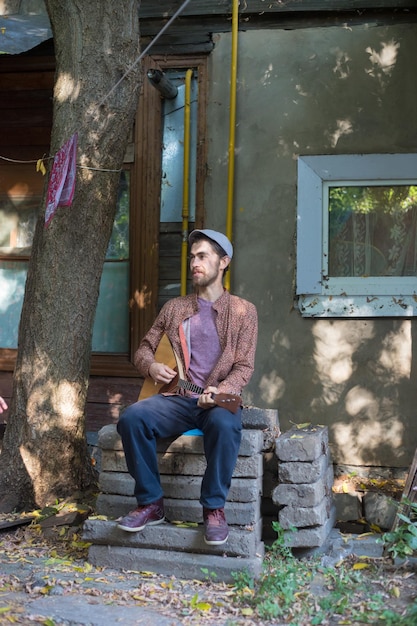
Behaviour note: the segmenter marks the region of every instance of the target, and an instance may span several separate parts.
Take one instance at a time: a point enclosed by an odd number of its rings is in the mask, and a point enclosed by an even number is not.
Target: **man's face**
[[[208,241],[200,240],[195,243],[191,246],[190,261],[190,267],[192,275],[192,281],[194,286],[201,287],[207,287],[217,282],[221,283],[224,269],[228,263],[227,257],[220,258]]]

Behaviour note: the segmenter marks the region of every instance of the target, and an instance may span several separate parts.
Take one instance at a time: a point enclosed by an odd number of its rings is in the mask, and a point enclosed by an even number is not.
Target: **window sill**
[[[349,296],[347,295],[339,296],[325,295],[299,295],[297,307],[303,317],[323,317],[327,318],[332,317],[338,318],[377,317],[413,317],[417,316],[417,295],[406,296],[398,295],[356,296]]]

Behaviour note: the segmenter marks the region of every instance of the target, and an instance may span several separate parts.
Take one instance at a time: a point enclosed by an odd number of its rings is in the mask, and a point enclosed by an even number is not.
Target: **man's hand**
[[[214,406],[216,404],[213,399],[212,394],[217,394],[218,392],[216,387],[208,387],[204,390],[203,394],[200,395],[198,399],[197,404],[200,408],[210,408]]]
[[[176,371],[172,369],[166,365],[158,362],[151,363],[149,370],[149,375],[156,383],[161,384],[166,384],[172,381],[176,375]]]
[[[4,399],[0,396],[0,414],[4,412],[3,411],[7,410],[8,406]]]

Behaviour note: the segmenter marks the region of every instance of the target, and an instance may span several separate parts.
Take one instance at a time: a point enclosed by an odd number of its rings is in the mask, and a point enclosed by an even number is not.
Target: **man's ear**
[[[231,259],[229,256],[225,256],[220,259],[220,268],[224,270],[225,269],[227,268],[231,261]]]

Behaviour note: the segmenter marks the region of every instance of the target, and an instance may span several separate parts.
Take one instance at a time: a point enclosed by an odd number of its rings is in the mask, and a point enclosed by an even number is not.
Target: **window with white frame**
[[[344,317],[417,316],[417,154],[370,154],[363,155],[303,156],[298,159],[297,234],[297,289],[298,307],[302,315],[308,317]]]

